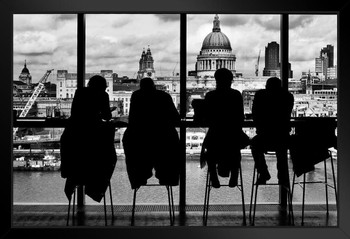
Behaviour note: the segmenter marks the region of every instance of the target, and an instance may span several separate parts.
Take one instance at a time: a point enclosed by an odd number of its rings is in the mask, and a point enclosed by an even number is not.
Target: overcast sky
[[[179,15],[153,15],[149,14],[137,15],[128,14],[122,15],[104,14],[106,15],[87,15],[86,22],[86,72],[99,72],[107,69],[112,70],[122,76],[134,77],[138,69],[138,63],[143,49],[149,46],[153,55],[155,68],[157,76],[171,75],[175,72],[179,72],[180,48],[180,28]],[[76,73],[77,49],[77,15],[36,15],[14,15],[14,80],[17,80],[25,61],[32,76],[33,82],[37,82],[48,69],[63,69]],[[220,14],[221,30],[230,40],[233,53],[236,57],[236,70],[246,76],[253,75],[259,52],[261,50],[259,69],[261,73],[265,65],[264,62],[265,48],[269,42],[274,41],[280,43],[280,15],[228,15]],[[302,71],[314,70],[315,58],[319,56],[320,50],[328,44],[334,45],[336,59],[337,35],[337,24],[335,15],[298,15],[290,17],[290,60],[295,77],[299,78]],[[208,15],[188,15],[187,54],[187,71],[194,70],[194,66],[205,36],[212,32],[214,14]]]

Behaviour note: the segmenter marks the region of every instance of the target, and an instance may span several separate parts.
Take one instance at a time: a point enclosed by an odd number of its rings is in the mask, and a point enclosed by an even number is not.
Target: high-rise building
[[[330,78],[328,76],[328,68],[333,67],[334,67],[334,46],[332,45],[327,45],[327,46],[321,49],[320,52],[320,56],[317,58],[315,58],[315,72],[320,73],[322,73],[324,78],[326,79]]]
[[[279,55],[279,45],[277,42],[273,41],[273,42],[268,43],[267,47],[265,47],[265,67],[263,71],[263,76],[273,76],[280,77]]]
[[[146,53],[144,49],[139,60],[139,69],[137,79],[139,80],[143,78],[148,77],[154,79],[155,75],[154,64],[154,62],[150,48],[148,47],[147,51]]]
[[[196,76],[201,77],[210,76],[212,77],[217,69],[224,68],[230,69],[234,76],[236,72],[235,67],[236,56],[232,52],[229,38],[221,31],[220,25],[220,21],[217,13],[214,18],[212,31],[204,38],[201,50],[197,57],[197,61],[195,67]]]
[[[273,41],[273,42],[268,43],[267,47],[265,47],[265,67],[263,71],[263,76],[271,76],[280,77],[281,75],[280,70],[279,51],[279,45],[277,42]],[[288,77],[291,78],[293,77],[293,72],[291,69],[291,65],[292,64],[288,63]]]
[[[325,56],[327,57],[328,67],[333,67],[334,65],[334,46],[332,45],[327,45],[327,46],[321,49],[320,53],[320,57],[325,57]]]
[[[268,43],[267,47],[265,47],[265,67],[263,71],[263,76],[276,76],[280,74],[279,61],[279,45],[277,42],[273,41],[273,42]]]

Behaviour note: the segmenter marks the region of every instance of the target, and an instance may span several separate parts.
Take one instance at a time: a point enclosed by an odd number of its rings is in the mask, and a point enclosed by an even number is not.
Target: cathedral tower
[[[32,78],[28,69],[27,68],[26,61],[25,59],[24,68],[23,67],[22,71],[19,77],[19,80],[28,85],[31,85],[32,81]]]
[[[154,61],[152,55],[149,46],[146,53],[144,49],[143,51],[139,62],[139,69],[137,79],[140,80],[143,78],[148,77],[154,79],[155,75],[154,65]]]

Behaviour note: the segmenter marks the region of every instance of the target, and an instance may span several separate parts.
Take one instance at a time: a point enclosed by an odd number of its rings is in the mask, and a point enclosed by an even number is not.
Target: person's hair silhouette
[[[97,91],[105,91],[105,90],[107,87],[107,83],[105,78],[99,75],[93,75],[95,76],[91,77],[89,81],[87,86],[92,89],[96,90]]]
[[[265,88],[256,92],[253,102],[252,112],[253,120],[256,126],[256,131],[257,135],[252,139],[252,153],[258,173],[258,184],[266,184],[266,181],[271,179],[265,159],[264,153],[268,151],[274,151],[276,152],[279,183],[285,185],[289,183],[287,153],[289,137],[289,133],[291,129],[290,124],[290,119],[294,101],[293,95],[282,87],[280,78],[272,77],[267,80]]]
[[[150,78],[143,78],[140,82],[140,90],[147,91],[151,91],[156,89],[154,83],[154,81]]]
[[[227,89],[231,88],[231,86],[233,79],[233,73],[229,70],[225,68],[220,68],[222,69],[218,69],[214,74],[214,77],[216,81],[216,89],[219,90],[223,89]]]
[[[233,75],[231,71],[225,68],[221,68],[216,71],[214,75],[216,82],[216,89],[205,94],[204,107],[205,105],[204,121],[208,123],[209,129],[203,143],[202,150],[206,156],[200,159],[207,161],[212,186],[216,188],[220,187],[220,183],[217,175],[224,177],[230,177],[229,186],[234,188],[237,184],[239,168],[241,158],[239,142],[240,142],[242,134],[242,126],[244,118],[243,107],[243,101],[240,91],[231,88],[233,77]]]

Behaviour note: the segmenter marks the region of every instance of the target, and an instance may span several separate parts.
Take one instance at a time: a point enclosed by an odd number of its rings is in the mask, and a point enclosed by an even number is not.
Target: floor
[[[13,227],[66,227],[68,205],[13,205]],[[288,212],[282,209],[279,205],[263,204],[258,204],[256,210],[255,223],[254,227],[301,226],[302,207],[298,204],[293,206],[294,221],[294,225],[291,225],[288,219]],[[242,226],[252,227],[249,218],[249,205],[245,206],[246,214],[246,225],[243,224],[242,205],[210,205],[208,215],[207,226],[243,227]],[[167,205],[137,205],[135,211],[135,216],[134,227],[154,226],[158,227],[166,226],[170,226],[169,213]],[[304,227],[337,227],[337,210],[334,204],[329,205],[329,213],[327,216],[326,205],[305,204]],[[105,227],[105,219],[103,203],[100,205],[87,205],[76,213],[73,222],[72,213],[70,214],[69,225],[76,227]],[[204,226],[203,221],[203,205],[190,205],[186,207],[186,213],[180,214],[176,205],[175,207],[175,219],[174,226]],[[131,205],[113,205],[114,219],[112,219],[111,207],[107,204],[107,227],[127,227],[131,226],[131,213],[132,209]]]

